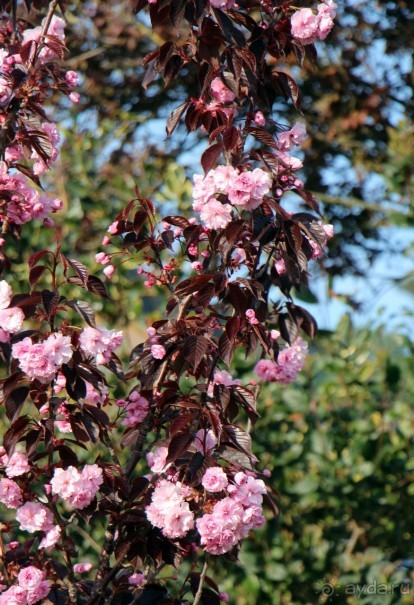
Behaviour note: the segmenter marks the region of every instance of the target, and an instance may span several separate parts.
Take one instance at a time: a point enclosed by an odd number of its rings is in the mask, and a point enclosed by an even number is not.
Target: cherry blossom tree
[[[59,230],[51,216],[59,211],[64,221],[63,202],[41,189],[40,176],[52,169],[59,153],[59,128],[49,120],[49,107],[58,94],[77,104],[79,77],[66,64],[64,5],[52,0],[40,25],[32,27],[17,2],[5,3],[1,24],[1,221],[0,344],[4,370],[1,395],[8,421],[1,453],[0,502],[13,511],[4,530],[8,538],[1,556],[3,580],[0,603],[137,603],[186,602],[214,604],[227,599],[207,572],[211,557],[236,555],[242,541],[265,522],[263,506],[278,514],[274,497],[265,482],[268,473],[253,454],[251,431],[258,417],[256,402],[261,381],[291,383],[302,368],[308,347],[303,335],[313,338],[317,326],[308,311],[294,303],[291,291],[308,283],[310,262],[321,257],[333,227],[322,223],[317,202],[297,174],[303,163],[292,153],[307,137],[303,120],[287,128],[271,119],[272,106],[280,97],[290,101],[300,112],[300,91],[285,62],[290,55],[302,63],[317,58],[313,42],[325,39],[333,25],[336,5],[330,0],[300,10],[289,2],[210,0],[137,1],[135,12],[147,11],[154,29],[169,19],[180,34],[143,58],[145,88],[157,77],[167,84],[191,71],[199,81],[199,94],[172,110],[165,127],[169,138],[182,119],[189,133],[200,129],[208,141],[199,161],[204,172],[193,176],[193,214],[161,216],[155,205],[136,188],[133,199],[113,220],[95,257],[109,281],[122,263],[133,265],[147,288],[163,288],[169,295],[162,318],[147,327],[147,339],[133,347],[127,368],[117,355],[123,342],[123,333],[100,324],[88,296],[108,297],[105,283],[75,258],[62,253]],[[50,248],[28,251],[27,291],[13,292],[13,242],[31,220],[50,232]],[[81,520],[92,533],[99,522],[106,526],[97,565],[79,561],[73,531]],[[230,371],[236,348],[244,352],[258,378],[245,384]],[[185,571],[180,577],[164,574],[169,565]],[[90,573],[90,580],[79,579],[81,573]],[[93,445],[100,451],[91,459]]]

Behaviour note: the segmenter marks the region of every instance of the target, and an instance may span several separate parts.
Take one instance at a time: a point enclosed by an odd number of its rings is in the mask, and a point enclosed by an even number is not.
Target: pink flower
[[[110,256],[103,252],[102,252],[95,254],[95,261],[103,265],[110,263]]]
[[[294,381],[298,373],[302,369],[307,353],[307,343],[299,336],[292,345],[288,346],[279,353],[277,362],[269,360],[260,360],[253,369],[260,379],[272,382],[279,382],[283,384],[288,384]]]
[[[185,536],[189,530],[193,529],[194,525],[194,518],[188,504],[184,499],[184,492],[180,485],[166,480],[161,480],[156,486],[152,495],[151,503],[145,510],[147,518],[154,526],[159,528],[166,537],[173,539]]]
[[[335,10],[338,6],[331,0],[324,0],[325,4],[320,4],[318,7],[318,29],[317,36],[320,41],[324,40],[330,32],[334,24],[333,20],[335,16]]]
[[[22,495],[20,487],[13,481],[9,479],[4,478],[0,480],[0,501],[4,504],[9,508],[17,508],[21,506],[22,502]]]
[[[27,590],[35,588],[45,577],[45,572],[40,570],[33,566],[28,566],[28,567],[21,569],[18,575],[18,580],[19,586]]]
[[[74,565],[73,567],[73,571],[76,573],[86,573],[90,571],[93,567],[93,565],[92,564],[88,562],[83,562],[85,563],[79,563]]]
[[[302,123],[298,122],[292,128],[292,129],[281,133],[278,137],[279,146],[281,151],[288,151],[294,146],[300,146],[307,137],[306,129],[306,125]]]
[[[111,353],[122,343],[123,337],[122,331],[108,330],[104,328],[99,328],[88,327],[83,329],[79,339],[80,346],[83,352],[96,358],[96,364],[106,364],[110,359]]]
[[[128,579],[129,584],[131,585],[140,587],[144,585],[146,578],[145,574],[143,573],[133,573]]]
[[[210,91],[214,99],[218,102],[223,104],[225,103],[229,103],[233,102],[235,98],[235,94],[227,88],[223,82],[220,77],[217,77],[212,80],[211,84]]]
[[[24,314],[22,310],[18,307],[8,307],[10,308],[0,310],[0,328],[9,333],[13,334],[18,332],[21,328],[23,324],[24,318]]]
[[[65,79],[68,86],[73,87],[78,85],[79,83],[79,76],[75,71],[69,70],[65,75]]]
[[[166,464],[168,453],[168,446],[158,446],[153,452],[149,452],[146,457],[148,465],[152,472],[157,473],[161,473],[166,471],[169,465]]]
[[[255,315],[255,311],[252,309],[247,309],[245,313],[246,317],[251,325],[257,325],[259,322],[256,317]]]
[[[122,422],[123,426],[131,427],[135,426],[139,424],[143,421],[147,414],[149,409],[149,403],[147,399],[142,397],[138,392],[134,391],[130,393],[127,401],[119,402],[118,401],[118,405],[125,408],[126,412],[126,416]]]
[[[219,595],[219,597],[220,601],[227,602],[229,601],[229,597],[228,593],[224,592],[220,592]]]
[[[91,465],[85,465],[83,470],[80,472],[72,466],[65,470],[58,468],[55,469],[53,478],[51,479],[52,493],[57,494],[63,499],[76,509],[82,509],[88,506],[94,498],[100,486],[103,482],[102,469],[95,464]]]
[[[57,543],[60,538],[61,532],[60,527],[56,525],[46,532],[45,537],[41,541],[39,545],[39,549],[48,549],[54,547]]]
[[[316,16],[310,8],[303,8],[293,14],[291,18],[291,32],[294,37],[299,40],[305,45],[313,43],[317,39],[317,35],[319,23],[319,18],[317,14]]]
[[[213,175],[215,174],[211,170],[206,176],[195,174],[194,176],[193,199],[194,199],[193,206],[194,211],[200,212],[204,204],[205,204],[213,200],[216,193],[216,185],[214,181]]]
[[[11,586],[8,590],[2,593],[0,597],[0,605],[27,605],[27,591],[23,588],[19,586]]]
[[[235,5],[236,1],[237,0],[210,0],[210,5],[215,8],[218,8],[222,10],[230,10]]]
[[[151,346],[151,354],[155,359],[159,359],[159,360],[163,359],[166,353],[164,346],[157,344],[155,344]]]
[[[20,524],[21,529],[33,533],[37,531],[48,531],[53,528],[53,514],[44,505],[34,502],[27,502],[16,511],[16,519]]]
[[[118,233],[118,229],[119,223],[118,221],[114,221],[108,228],[108,232],[112,235],[114,235]]]
[[[228,484],[228,480],[226,475],[221,467],[209,467],[205,473],[202,479],[202,484],[204,488],[208,491],[213,493],[221,491],[226,488]]]
[[[113,275],[115,272],[115,268],[112,264],[108,264],[103,270],[103,272],[108,279],[110,279]]]
[[[210,429],[206,431],[205,429],[201,429],[195,434],[194,444],[195,450],[203,454],[211,453],[215,448],[218,442],[212,430]]]
[[[53,333],[43,342],[43,348],[44,354],[55,366],[59,367],[63,364],[67,364],[72,357],[73,353],[70,337],[57,333]]]
[[[334,229],[333,225],[329,224],[322,225],[327,239],[331,239],[334,235]]]
[[[232,219],[230,206],[227,204],[223,204],[216,200],[211,200],[201,208],[200,218],[205,224],[208,228],[213,229],[217,229],[224,228]]]
[[[265,118],[262,112],[261,111],[257,111],[254,117],[254,121],[256,125],[260,126],[264,126],[266,122]]]
[[[6,473],[9,478],[11,478],[22,475],[30,471],[31,469],[28,459],[25,453],[19,452],[14,452],[7,462],[6,469]]]
[[[55,426],[57,427],[60,432],[67,434],[73,432],[72,427],[69,420],[56,420],[55,422]]]
[[[51,584],[49,580],[42,580],[37,586],[33,588],[28,590],[27,595],[27,604],[32,605],[43,599],[48,596],[51,589]]]
[[[300,159],[297,158],[287,153],[283,153],[279,151],[275,151],[274,153],[277,158],[279,159],[283,167],[284,166],[292,170],[298,170],[303,167],[303,164]]]
[[[284,259],[281,258],[276,260],[274,265],[277,273],[279,274],[277,275],[282,275],[286,273],[286,267]]]
[[[12,289],[10,285],[4,280],[0,280],[0,309],[6,309],[9,305],[11,300],[12,294]]]
[[[277,340],[281,335],[279,331],[277,330],[272,329],[270,332],[270,335],[273,340]]]

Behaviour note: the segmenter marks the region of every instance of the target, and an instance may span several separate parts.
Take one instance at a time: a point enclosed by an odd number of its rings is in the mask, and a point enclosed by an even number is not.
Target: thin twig
[[[33,66],[37,54],[41,47],[45,37],[46,36],[53,16],[58,4],[58,0],[52,0],[49,5],[48,12],[42,29],[41,34],[37,43],[33,41],[29,57],[28,65],[29,69]]]
[[[207,556],[201,573],[200,576],[198,589],[194,600],[193,605],[198,605],[200,602],[202,595],[203,588],[207,571],[208,567],[208,561]]]

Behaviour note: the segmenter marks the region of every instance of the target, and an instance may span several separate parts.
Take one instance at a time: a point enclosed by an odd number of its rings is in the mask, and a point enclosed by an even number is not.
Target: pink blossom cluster
[[[32,605],[47,597],[51,589],[51,584],[49,580],[45,580],[46,573],[34,566],[28,566],[20,570],[18,576],[18,585],[14,585],[0,595],[0,605]]]
[[[65,35],[64,31],[66,24],[63,19],[55,15],[53,15],[46,35],[51,35],[57,37],[63,43],[65,39]],[[34,28],[27,28],[23,33],[22,45],[26,44],[30,42],[39,42],[45,22],[44,18],[41,25]],[[46,46],[44,46],[40,52],[39,57],[42,61],[46,61],[54,57],[55,55],[54,51]]]
[[[46,340],[41,343],[33,343],[31,339],[27,337],[12,346],[12,356],[19,360],[19,367],[32,379],[36,379],[45,384],[53,380],[58,369],[64,364],[68,363],[72,356],[73,352],[71,344],[71,340],[69,336],[64,336],[57,332],[50,335]]]
[[[161,445],[156,447],[153,452],[149,452],[146,457],[149,468],[150,467],[151,471],[158,474],[166,471],[170,465],[166,463],[168,455],[168,446]]]
[[[263,495],[267,492],[263,481],[243,472],[238,472],[234,477],[234,482],[226,487],[229,495],[216,502],[211,513],[205,514],[195,522],[200,536],[200,542],[205,551],[215,555],[219,555],[229,551],[242,539],[247,537],[250,530],[260,527],[265,522],[262,512]],[[203,483],[220,486],[226,484],[223,478],[224,472],[218,467],[208,470],[203,478]]]
[[[211,398],[214,393],[214,385],[234,386],[242,384],[239,379],[233,379],[229,372],[222,370],[215,370],[212,382],[208,385],[208,394]]]
[[[12,287],[3,279],[0,283],[0,342],[8,342],[10,339],[10,334],[15,334],[21,329],[24,319],[24,312],[18,307],[10,307],[10,304],[12,296]]]
[[[188,502],[184,501],[188,494],[189,488],[187,488],[179,482],[175,483],[164,479],[160,479],[153,492],[151,502],[145,509],[147,518],[154,526],[159,528],[165,536],[172,539],[184,537],[188,531],[194,528],[194,517],[191,511]]]
[[[58,495],[76,509],[83,509],[89,505],[95,497],[103,480],[103,476],[102,469],[97,464],[85,465],[81,473],[71,465],[65,470],[61,468],[56,468],[50,483],[51,483],[52,493]]]
[[[249,171],[240,172],[231,166],[220,166],[215,169],[209,171],[207,175],[194,175],[193,201],[193,207],[196,212],[200,212],[200,218],[208,228],[217,229],[225,227],[232,219],[231,210],[233,205],[244,210],[251,210],[257,208],[263,201],[264,196],[269,192],[272,182],[270,175],[259,168]],[[228,203],[223,203],[216,198],[220,194],[227,196]]]
[[[41,193],[30,184],[28,178],[22,174],[17,174],[9,175],[7,165],[3,160],[0,164],[0,191],[3,196],[10,200],[7,204],[6,211],[9,220],[15,224],[20,225],[24,224],[32,220],[43,220],[46,226],[50,226],[54,223],[50,219],[49,215],[56,212],[62,208],[63,204],[62,200],[56,198],[48,197],[45,193]]]
[[[93,565],[89,562],[85,562],[83,563],[78,563],[73,566],[73,571],[76,573],[88,573],[93,567]]]
[[[148,327],[147,332],[151,346],[151,355],[156,359],[160,360],[164,358],[166,353],[166,350],[164,346],[158,343],[158,339],[156,329],[152,327]]]
[[[211,429],[205,430],[206,429],[201,429],[196,433],[193,444],[196,450],[204,455],[211,455],[217,446],[218,442],[216,437]]]
[[[206,109],[214,116],[216,116],[217,109],[226,115],[227,119],[230,121],[236,116],[237,110],[232,106],[228,106],[235,100],[235,95],[223,82],[220,77],[217,77],[212,80],[210,88],[210,93],[213,100],[206,105]],[[228,4],[228,0],[223,1]],[[204,103],[201,99],[199,103]]]
[[[88,327],[83,329],[79,339],[80,347],[85,354],[95,357],[97,365],[102,365],[110,361],[111,353],[120,346],[123,340],[123,335],[122,331],[109,330],[105,328],[98,328]]]
[[[60,530],[59,526],[53,524],[53,514],[45,505],[35,502],[27,502],[16,511],[16,519],[19,523],[22,530],[32,533],[39,531],[45,532],[45,536],[39,544],[39,548],[51,548],[56,544],[60,537],[61,530]]]
[[[301,41],[303,45],[311,44],[318,40],[324,40],[330,32],[333,26],[333,19],[335,18],[337,6],[333,0],[325,0],[319,5],[317,12],[309,8],[304,8],[299,10],[292,15],[291,22],[291,32],[293,37]]]
[[[126,411],[126,415],[121,424],[127,427],[134,427],[142,423],[147,415],[149,408],[149,401],[138,393],[137,391],[132,391],[126,400],[118,400],[117,405]]]
[[[15,509],[21,506],[22,502],[22,495],[20,487],[12,480],[6,478],[0,479],[0,502],[4,504],[9,508]]]
[[[334,236],[334,229],[333,225],[329,224],[324,224],[326,225],[321,225],[323,229],[325,235],[325,239],[321,246],[309,238],[309,242],[313,250],[312,259],[317,259],[323,255],[323,246],[325,246],[328,240]]]
[[[308,350],[307,343],[299,336],[290,347],[288,344],[284,349],[279,352],[277,361],[267,360],[260,360],[256,365],[254,370],[261,380],[272,382],[278,382],[284,384],[288,384],[294,381],[298,373],[303,367]]]
[[[298,122],[289,130],[283,132],[278,135],[278,139],[279,147],[281,151],[288,151],[294,146],[299,146],[303,143],[307,136],[305,124]]]
[[[235,6],[236,6],[236,0],[210,0],[210,5],[215,8],[216,8],[223,10],[229,10]]]
[[[60,140],[60,134],[55,124],[50,122],[44,122],[41,126],[44,136],[43,138],[49,142],[50,146],[50,158],[45,162],[34,148],[29,159],[34,160],[33,169],[34,174],[41,175],[55,162],[59,154],[57,146]],[[7,148],[5,152],[5,160],[8,162],[16,162],[25,158],[24,149],[22,145],[14,145]]]
[[[6,454],[2,456],[1,461],[6,467],[6,474],[9,478],[13,478],[28,473],[31,469],[30,464],[28,458],[26,454],[22,452],[14,452],[10,458]]]

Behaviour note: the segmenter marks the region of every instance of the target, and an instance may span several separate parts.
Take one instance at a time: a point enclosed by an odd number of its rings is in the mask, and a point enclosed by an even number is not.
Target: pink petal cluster
[[[265,360],[260,360],[256,365],[254,370],[261,380],[265,380],[271,382],[278,382],[284,384],[288,384],[294,381],[298,373],[303,367],[308,350],[307,343],[299,336],[290,347],[289,345],[279,353],[277,361]]]
[[[305,45],[314,43],[317,40],[324,40],[330,32],[333,26],[333,19],[335,18],[337,6],[333,0],[325,0],[318,7],[318,12],[314,13],[312,9],[306,8],[300,9],[292,15],[291,22],[291,32],[294,38],[298,39]]]
[[[163,359],[166,353],[166,351],[163,345],[157,344],[153,344],[151,347],[151,354],[155,359],[159,359],[159,360]]]
[[[209,385],[208,390],[208,394],[211,398],[214,393],[214,385],[234,386],[242,384],[239,379],[233,379],[229,372],[222,370],[217,370],[214,372],[213,381]]]
[[[7,459],[6,466],[6,473],[9,478],[11,478],[25,474],[31,470],[30,464],[27,455],[22,452],[14,452],[11,457]]]
[[[22,327],[24,319],[24,312],[18,307],[9,307],[12,295],[12,287],[3,279],[0,283],[0,342],[8,342],[11,334],[17,333]]]
[[[19,366],[30,378],[36,379],[45,384],[49,383],[54,378],[57,371],[63,363],[68,363],[72,356],[73,352],[70,337],[57,333],[52,333],[46,340],[41,343],[34,344],[28,336],[12,346],[12,356],[19,360]]]
[[[167,480],[162,479],[156,486],[152,495],[151,504],[146,507],[146,515],[148,519],[153,525],[161,530],[164,536],[172,539],[184,537],[188,531],[194,528],[194,518],[188,504],[184,499],[185,495],[184,491],[179,483],[173,483]]]
[[[210,0],[210,4],[212,7],[217,8],[223,10],[229,10],[235,6],[236,2],[236,0]]]
[[[17,174],[9,175],[6,162],[0,162],[0,193],[10,199],[7,205],[6,213],[10,221],[16,224],[21,225],[33,220],[44,220],[48,218],[50,214],[56,212],[62,208],[63,202],[58,199],[49,197],[43,193],[39,193],[30,183],[27,177],[22,174]]]
[[[239,541],[247,536],[250,530],[261,526],[265,522],[262,513],[263,494],[267,492],[263,481],[257,479],[242,472],[235,474],[235,483],[227,487],[228,496],[217,502],[214,506],[212,512],[204,515],[195,522],[200,536],[200,542],[206,552],[216,555],[222,554],[232,549]]]
[[[266,172],[259,168],[249,171],[240,172],[231,166],[220,166],[215,169],[209,171],[207,175],[194,175],[193,201],[193,209],[200,214],[201,220],[211,229],[224,228],[231,220],[231,206],[237,206],[249,211],[256,208],[262,203],[264,197],[270,190],[272,182],[270,175]],[[216,198],[219,194],[226,195],[229,203],[224,203]]]
[[[211,84],[210,89],[211,94],[216,101],[223,104],[225,103],[229,103],[233,102],[235,98],[235,94],[227,88],[223,82],[220,77],[217,77],[212,80]]]
[[[64,20],[58,16],[54,15],[51,20],[47,33],[58,38],[64,43],[65,35],[64,31],[66,24]],[[29,28],[24,31],[22,43],[25,44],[32,41],[39,42],[45,21],[44,18],[41,25],[34,28]],[[43,62],[47,61],[56,56],[54,51],[46,46],[44,46],[40,52],[39,57]]]
[[[76,573],[86,573],[90,571],[93,567],[93,565],[92,564],[88,562],[83,562],[85,563],[79,563],[74,565],[73,567],[73,571]]]
[[[26,591],[26,604],[31,605],[45,598],[49,594],[51,587],[50,581],[44,579],[46,574],[45,572],[33,566],[28,566],[28,567],[21,569],[18,575],[18,579],[19,587]]]
[[[168,456],[168,446],[158,446],[153,452],[149,452],[146,457],[147,461],[149,467],[153,473],[161,473],[166,471],[170,465],[167,465],[166,461]]]
[[[22,495],[20,487],[13,481],[9,479],[4,478],[0,480],[0,502],[4,504],[9,508],[15,509],[21,506],[22,502]]]
[[[80,347],[85,354],[95,357],[96,363],[101,365],[106,363],[110,360],[111,354],[114,350],[120,346],[123,340],[123,335],[122,331],[109,330],[104,328],[98,328],[89,327],[84,328],[79,338]]]
[[[95,404],[101,404],[105,402],[109,393],[109,388],[105,385],[99,385],[99,390],[91,384],[87,382],[86,385],[86,394],[85,399],[88,403]]]
[[[212,453],[216,447],[218,443],[217,439],[211,429],[207,430],[201,429],[195,434],[194,445],[196,450],[204,455]]]
[[[117,405],[124,408],[126,412],[126,416],[121,423],[123,426],[132,427],[136,426],[142,422],[148,413],[149,407],[149,401],[138,393],[137,391],[132,391],[126,400],[118,400]]]
[[[306,125],[302,123],[298,122],[289,130],[281,133],[278,137],[279,146],[281,151],[288,151],[294,146],[300,146],[307,137],[306,129]]]
[[[133,573],[128,579],[129,584],[133,586],[137,586],[139,587],[143,586],[146,580],[146,576],[145,573]]]
[[[21,529],[33,533],[37,531],[42,531],[47,532],[54,528],[53,521],[53,516],[50,510],[42,504],[35,502],[27,502],[16,511],[16,519],[20,524]]]
[[[51,481],[52,493],[58,495],[76,509],[82,509],[86,507],[91,503],[103,482],[102,469],[97,464],[85,465],[81,473],[75,468],[71,466],[66,470],[59,468],[55,469],[53,477]]]
[[[221,467],[209,467],[205,473],[202,479],[202,484],[205,489],[210,492],[219,492],[226,488],[228,484],[228,479],[226,475]]]

